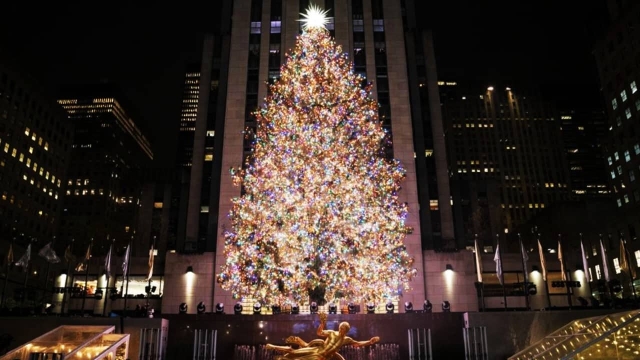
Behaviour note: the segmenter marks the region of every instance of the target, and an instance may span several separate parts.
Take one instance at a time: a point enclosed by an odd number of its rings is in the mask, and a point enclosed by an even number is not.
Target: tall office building
[[[604,146],[608,132],[608,123],[604,111],[600,109],[576,109],[567,111],[560,111],[561,131],[570,172],[571,191],[578,198],[597,198],[608,197],[610,193],[604,156]]]
[[[66,119],[64,111],[55,103],[55,99],[44,93],[41,84],[5,65],[0,64],[0,241],[15,241],[25,246],[30,242],[36,240],[42,245],[54,239],[58,228],[67,179],[66,174],[69,161],[73,129]]]
[[[560,131],[561,120],[553,106],[536,98],[509,88],[489,87],[483,90],[474,87],[451,89],[451,83],[440,82],[447,89],[443,98],[443,110],[447,127],[450,164],[452,175],[454,212],[457,220],[456,225],[459,237],[466,237],[467,245],[472,244],[475,234],[492,244],[494,235],[506,232],[523,223],[551,203],[568,198],[569,192],[569,174]]]
[[[57,101],[66,110],[69,119],[75,129],[71,155],[60,235],[65,241],[74,240],[74,250],[81,254],[92,240],[95,254],[105,253],[113,241],[119,250],[132,240],[148,249],[152,239],[144,239],[136,236],[142,186],[142,170],[148,167],[153,157],[151,146],[123,105],[127,101],[116,89],[106,84],[92,86],[84,86],[68,90],[66,96]]]
[[[173,280],[171,273],[184,273],[183,264],[189,262],[208,264],[199,269],[204,284],[213,287],[215,273],[224,262],[224,229],[230,226],[227,217],[234,197],[240,196],[241,189],[233,185],[228,169],[243,165],[251,150],[251,138],[245,135],[255,130],[256,122],[251,113],[261,105],[267,94],[267,83],[277,80],[288,51],[294,47],[297,35],[301,33],[301,16],[312,3],[328,10],[329,22],[326,27],[353,63],[354,71],[373,83],[373,95],[380,104],[379,116],[393,141],[387,154],[399,160],[408,173],[400,194],[400,201],[407,202],[410,210],[406,224],[414,229],[405,240],[409,253],[417,260],[415,264],[419,274],[412,283],[412,291],[404,294],[404,300],[422,303],[426,289],[422,260],[422,249],[456,248],[450,194],[446,149],[437,83],[436,67],[430,34],[417,31],[413,1],[387,0],[320,1],[298,0],[236,0],[223,2],[218,20],[219,27],[204,39],[199,80],[198,105],[194,125],[180,127],[194,132],[189,177],[186,206],[179,205],[178,219],[185,214],[177,226],[176,254],[168,257],[166,271],[168,281],[182,281],[177,274]],[[163,301],[163,311],[174,311],[185,296],[168,288]],[[233,303],[231,295],[217,286],[199,292],[213,292],[212,305],[218,302]],[[198,252],[190,258],[183,253]]]
[[[598,34],[593,53],[596,61],[601,82],[601,89],[604,99],[609,121],[609,128],[605,151],[607,170],[614,201],[619,211],[615,226],[618,232],[636,238],[640,229],[640,142],[640,93],[637,89],[640,85],[640,4],[634,1],[608,1],[609,11],[609,25],[603,33]]]

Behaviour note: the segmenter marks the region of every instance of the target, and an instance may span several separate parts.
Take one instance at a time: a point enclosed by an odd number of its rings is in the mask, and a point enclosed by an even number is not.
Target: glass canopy
[[[0,360],[45,360],[86,359],[98,360],[102,359],[113,360],[126,360],[128,355],[129,334],[114,334],[115,326],[61,326],[15,349],[0,357]]]
[[[511,360],[540,359],[596,359],[600,360],[611,359],[640,359],[640,310],[587,318],[574,321],[557,330],[536,343],[509,358]]]

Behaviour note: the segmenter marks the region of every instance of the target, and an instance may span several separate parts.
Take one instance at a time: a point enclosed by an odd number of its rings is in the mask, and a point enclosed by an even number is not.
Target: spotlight
[[[374,314],[375,312],[375,304],[373,303],[369,303],[366,305],[367,313],[370,314]]]
[[[335,304],[331,303],[329,305],[329,314],[337,314],[337,306]]]
[[[404,306],[405,308],[405,312],[408,313],[413,313],[413,306],[411,302],[405,302]]]
[[[281,307],[278,305],[273,305],[271,306],[272,314],[280,314],[281,312]]]
[[[347,310],[348,308],[348,313],[351,314],[356,314],[356,306],[352,303],[348,303]]]
[[[299,314],[299,312],[300,310],[298,305],[296,304],[294,304],[291,308],[291,314]]]
[[[433,306],[431,302],[429,300],[425,300],[423,305],[423,309],[425,313],[431,313],[432,311]]]
[[[449,301],[444,300],[442,304],[442,308],[443,312],[450,312],[451,308]]]
[[[394,312],[394,304],[391,302],[387,302],[386,307],[385,305],[386,313],[389,314],[390,314]]]
[[[186,273],[189,274],[193,273],[193,268],[192,266],[188,266],[187,269]]]
[[[199,302],[197,306],[197,313],[200,314],[204,314],[206,311],[206,307],[204,303],[205,302]]]
[[[234,314],[239,315],[242,313],[243,309],[243,307],[241,303],[239,302],[234,305]]]
[[[446,271],[453,271],[453,268],[451,264],[446,264]]]
[[[532,296],[537,294],[537,286],[533,283],[528,283],[527,285],[527,289],[528,295],[530,295]]]
[[[188,309],[188,308],[187,304],[183,302],[179,305],[179,309],[178,309],[180,314],[186,314]]]
[[[103,295],[103,290],[100,289],[96,291],[94,295],[95,299],[100,300],[102,299]]]
[[[262,306],[260,302],[256,302],[253,306],[253,311],[254,315],[258,315],[262,312],[261,311]]]
[[[215,311],[216,314],[224,314],[224,305],[221,301],[221,303],[216,304]]]
[[[540,270],[538,266],[537,265],[533,265],[532,268],[532,272],[539,272]]]
[[[317,314],[318,312],[318,306],[316,302],[312,302],[310,306],[310,310],[311,314]]]

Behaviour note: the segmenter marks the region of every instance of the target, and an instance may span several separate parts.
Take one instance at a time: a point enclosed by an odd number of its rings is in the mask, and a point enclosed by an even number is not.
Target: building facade
[[[148,249],[153,240],[135,237],[141,198],[143,170],[149,167],[153,154],[149,143],[123,105],[126,101],[122,95],[110,85],[102,84],[95,86],[85,86],[70,90],[58,103],[66,110],[69,120],[75,128],[71,153],[71,165],[69,169],[62,222],[59,237],[65,241],[73,241],[75,253],[81,254],[85,252],[88,245],[92,244],[94,254],[106,253],[113,242],[120,252],[131,240]]]
[[[227,218],[234,197],[241,195],[241,189],[233,185],[228,170],[242,165],[250,154],[251,142],[244,134],[255,129],[256,123],[251,113],[260,106],[267,94],[267,83],[277,80],[288,51],[294,47],[297,35],[302,31],[300,19],[311,3],[307,0],[236,0],[223,2],[217,28],[204,38],[200,71],[186,71],[183,109],[194,100],[191,88],[198,78],[197,109],[194,122],[190,109],[188,122],[183,116],[180,129],[184,139],[193,138],[192,146],[187,139],[179,151],[189,166],[180,185],[174,186],[182,192],[172,200],[172,217],[176,219],[176,244],[167,255],[166,282],[176,281],[175,286],[168,286],[163,301],[163,311],[173,312],[186,298],[181,292],[170,290],[187,286],[184,269],[191,266],[198,277],[197,288],[192,291],[188,303],[195,301],[198,294],[213,294],[205,303],[234,303],[233,299],[215,283],[215,273],[225,261],[223,230],[230,225]],[[381,0],[354,0],[348,3],[334,0],[312,1],[328,11],[329,21],[327,29],[353,62],[354,71],[373,83],[373,95],[380,104],[379,114],[385,128],[391,135],[393,144],[388,154],[399,160],[408,173],[400,194],[400,201],[409,203],[410,212],[406,223],[414,229],[405,240],[409,253],[415,257],[418,274],[412,284],[413,291],[402,294],[404,301],[423,302],[427,288],[423,266],[423,249],[460,248],[455,239],[443,123],[439,104],[435,56],[430,34],[417,31],[413,1]]]
[[[443,95],[443,109],[446,125],[453,190],[453,203],[458,235],[466,237],[466,244],[471,245],[476,233],[484,243],[492,244],[495,234],[507,233],[555,201],[567,199],[570,192],[569,174],[560,129],[561,125],[560,118],[553,106],[532,96],[525,95],[509,88],[488,87],[484,91],[477,89],[451,89],[458,84],[442,82],[440,86],[447,88]]]

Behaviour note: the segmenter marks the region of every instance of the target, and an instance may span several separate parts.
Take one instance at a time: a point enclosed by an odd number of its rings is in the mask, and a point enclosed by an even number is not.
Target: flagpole
[[[86,258],[85,260],[87,265],[86,267],[85,276],[85,282],[83,294],[82,308],[81,311],[82,316],[84,316],[84,311],[87,293],[88,279],[89,270],[90,264],[90,258]],[[88,251],[90,255],[90,249],[92,245],[93,239],[91,239]]]
[[[104,294],[103,312],[102,315],[106,317],[106,310],[109,298],[110,298],[110,289],[109,284],[111,276],[110,266],[111,264],[111,257],[113,249],[113,245],[115,244],[115,238],[112,240],[112,244],[107,255],[108,259],[108,264],[105,265],[105,268],[109,267],[105,274],[106,282]]]
[[[524,251],[524,247],[522,242],[521,235],[520,233],[517,233],[519,241],[521,256],[521,261],[523,269],[523,291],[524,289],[525,302],[527,310],[530,310],[529,294],[528,289],[528,277],[526,264],[524,256],[525,255]]]
[[[5,277],[3,286],[2,295],[2,299],[0,302],[0,310],[3,309],[5,298],[6,290],[8,283],[9,274],[11,263],[14,259],[9,260],[9,254],[7,254],[7,260]],[[14,240],[12,237],[12,240],[10,244],[10,248],[12,254],[13,248]]]
[[[586,252],[584,251],[584,247],[582,233],[579,233],[580,237],[581,251],[584,253],[582,254],[585,264],[582,266],[587,268],[583,269],[584,273],[585,271],[585,280],[588,279],[588,281],[586,281],[588,285],[589,293],[589,302],[591,302],[591,298],[593,297],[592,287],[591,282],[592,280],[590,275],[588,275],[589,267],[588,261],[586,259]],[[591,245],[588,250],[591,251]]]
[[[476,271],[479,272],[478,276],[478,280],[482,280],[482,265],[481,263],[482,259],[479,247],[478,248],[478,243],[477,234],[475,234],[475,248],[476,258],[475,256],[476,264]],[[478,282],[478,284],[480,290],[481,304],[481,308],[484,313],[485,309],[485,305],[484,290],[483,281]]]
[[[146,306],[146,310],[147,312],[149,311],[151,291],[151,280],[152,276],[149,276],[148,283],[148,289]],[[154,256],[153,251],[155,251],[156,240],[156,236],[154,234],[153,239],[151,251],[150,256],[151,259]],[[152,275],[150,270],[150,275]]]
[[[25,270],[25,277],[23,285],[23,295],[20,303],[21,307],[21,312],[22,312],[25,300],[26,300],[27,294],[27,287],[29,275],[29,266],[31,262],[30,255],[32,254],[29,254],[29,260],[26,265],[27,266],[22,268]],[[30,250],[28,246],[27,251],[29,251]],[[30,242],[29,247],[31,244]]]
[[[50,267],[51,263],[48,258],[47,261],[47,267],[45,279],[45,285],[41,302],[41,306],[44,306],[45,302],[45,299],[47,295],[47,289],[49,288],[48,283],[50,271]],[[56,239],[54,235],[53,241],[51,243],[51,247],[52,249],[55,244]]]
[[[631,266],[633,266],[630,261],[629,254],[626,244],[625,243],[624,250],[625,262],[627,266],[627,270],[630,278],[631,280],[631,286],[634,298],[634,301],[638,302],[637,301],[637,296],[634,284],[634,278],[633,273],[631,269]],[[624,242],[624,238],[622,238],[623,243]]]
[[[502,250],[499,249],[500,241],[500,233],[496,234],[497,240],[497,246],[499,258],[500,266],[500,271],[502,279],[501,283],[502,283],[503,292],[503,296],[504,308],[506,312],[507,310],[507,301],[505,283],[503,267],[502,260]]]
[[[540,240],[541,234],[537,231],[537,227],[535,228],[536,232],[539,251],[540,260],[543,272],[543,279],[545,286],[545,290],[547,301],[548,309],[551,310],[551,301],[549,289],[548,284],[548,279],[546,267],[546,261],[544,257],[544,253]]]
[[[68,286],[68,282],[71,272],[71,256],[66,256],[68,255],[66,251],[65,252],[65,260],[67,260],[67,272],[64,285],[63,291],[63,295],[61,309],[61,315],[64,315],[66,299],[68,291],[69,291]],[[74,239],[73,240],[72,238],[71,242],[73,245]],[[69,251],[72,252],[71,248]],[[67,245],[70,247],[71,245]]]
[[[567,277],[566,264],[564,253],[562,253],[561,266],[561,267],[563,271],[563,277],[565,277],[564,285],[565,285],[568,303],[569,309],[572,310],[571,288],[569,287],[570,272]],[[562,235],[558,234],[558,241],[560,248],[561,251],[561,247]]]
[[[121,287],[121,294],[122,292],[122,287],[124,287],[124,281],[126,281],[126,290],[123,295],[124,295],[124,303],[123,314],[126,318],[127,310],[127,301],[129,286],[129,272],[130,261],[131,257],[130,248],[132,241],[130,240],[128,247],[127,269],[123,277],[123,283]]]

